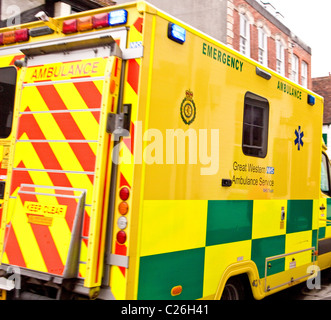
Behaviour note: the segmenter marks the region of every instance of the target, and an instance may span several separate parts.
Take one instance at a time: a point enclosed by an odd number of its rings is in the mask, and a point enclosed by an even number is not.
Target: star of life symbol
[[[304,143],[302,140],[304,136],[304,132],[302,131],[301,130],[301,126],[299,126],[297,131],[296,129],[295,132],[296,137],[295,141],[295,145],[299,146],[298,147],[299,152],[300,151],[300,147],[303,147]]]

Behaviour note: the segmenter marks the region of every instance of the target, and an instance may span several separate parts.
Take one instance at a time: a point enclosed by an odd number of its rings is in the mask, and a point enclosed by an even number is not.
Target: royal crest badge
[[[182,120],[183,120],[185,124],[189,125],[195,120],[196,116],[196,107],[193,98],[193,92],[189,90],[186,91],[186,96],[183,100],[181,104],[181,108],[180,108]]]

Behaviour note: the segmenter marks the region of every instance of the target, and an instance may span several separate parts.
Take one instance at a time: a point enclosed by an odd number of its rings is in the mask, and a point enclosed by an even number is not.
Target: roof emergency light
[[[62,31],[64,34],[68,34],[77,32],[77,20],[75,19],[71,19],[63,22],[63,26]]]
[[[102,13],[100,14],[94,15],[92,19],[93,24],[93,28],[97,29],[100,28],[108,27],[109,25],[109,17],[108,13]]]
[[[1,46],[4,45],[12,44],[20,42],[28,41],[30,36],[29,34],[29,30],[26,28],[22,29],[20,29],[13,31],[9,31],[2,33],[0,33],[0,44]]]
[[[93,27],[92,18],[91,16],[87,16],[89,17],[85,17],[79,18],[77,20],[77,30],[79,31],[83,31],[92,30]]]
[[[6,44],[10,44],[15,43],[15,31],[7,31],[9,32],[4,32],[3,35],[3,43]]]
[[[109,14],[109,24],[110,26],[114,26],[124,24],[126,24],[128,16],[128,12],[126,10],[122,9],[121,10],[111,11]]]
[[[183,28],[173,23],[169,22],[168,29],[168,38],[178,43],[183,44],[186,40],[186,30]]]
[[[15,31],[15,41],[18,42],[28,41],[29,39],[29,30],[26,28],[22,29],[20,29]]]
[[[313,95],[309,94],[308,95],[308,104],[312,106],[315,105],[315,97]]]

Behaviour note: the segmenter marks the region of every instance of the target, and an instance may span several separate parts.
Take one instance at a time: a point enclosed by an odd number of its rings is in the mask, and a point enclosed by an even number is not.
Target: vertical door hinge
[[[128,137],[130,136],[131,116],[131,111],[132,105],[130,104],[124,104],[120,113],[115,114],[111,113],[108,114],[107,127],[107,133],[115,134],[115,135],[123,137]]]

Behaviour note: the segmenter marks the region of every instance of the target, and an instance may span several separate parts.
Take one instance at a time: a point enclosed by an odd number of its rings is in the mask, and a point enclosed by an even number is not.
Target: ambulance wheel
[[[242,280],[241,279],[237,277],[233,277],[228,280],[224,288],[221,300],[245,300],[246,296],[245,289],[245,287]]]

